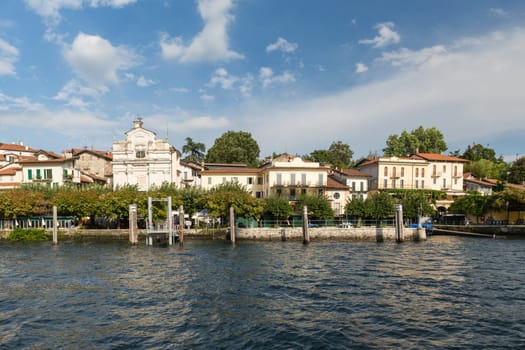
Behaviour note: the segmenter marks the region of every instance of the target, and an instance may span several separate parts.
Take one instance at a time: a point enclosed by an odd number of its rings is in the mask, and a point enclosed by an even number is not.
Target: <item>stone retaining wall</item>
[[[375,241],[396,240],[396,235],[395,228],[389,227],[382,228],[372,227],[350,228],[323,227],[321,228],[309,228],[308,233],[311,240],[340,239],[348,239],[364,241]],[[242,240],[242,239],[251,240],[303,240],[303,235],[302,228],[238,228],[236,231],[236,238]],[[404,228],[403,232],[405,240],[419,240],[418,229],[411,228]]]
[[[323,228],[309,228],[309,236],[311,240],[329,240],[340,239],[364,241],[391,241],[395,240],[395,228],[389,227],[380,228],[372,227],[350,228],[321,227]],[[278,241],[285,240],[303,240],[302,228],[298,227],[294,228],[236,228],[236,239],[243,240]],[[65,239],[89,239],[112,240],[128,240],[129,232],[127,229],[109,230],[71,229],[69,230],[59,229],[59,241]],[[223,230],[199,230],[191,229],[184,232],[185,238],[206,239],[226,239],[227,233]],[[404,228],[404,240],[418,240],[418,234],[417,229],[409,228]],[[6,239],[10,231],[0,231],[0,239]],[[140,230],[139,235],[139,240],[145,240],[145,230]],[[52,231],[48,230],[47,233],[51,237]]]

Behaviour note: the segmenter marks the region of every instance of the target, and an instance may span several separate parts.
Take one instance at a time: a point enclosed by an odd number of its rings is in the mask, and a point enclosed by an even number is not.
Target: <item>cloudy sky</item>
[[[327,149],[333,140],[348,143],[354,152],[355,159],[373,152],[381,153],[389,135],[424,127],[435,127],[443,132],[450,152],[477,142],[490,147],[510,160],[525,153],[525,2],[477,0],[454,1],[384,0],[351,1],[340,0],[1,0],[0,5],[0,143],[22,142],[34,148],[56,151],[86,146],[110,151],[113,141],[122,139],[136,117],[144,118],[145,126],[181,150],[186,136],[211,148],[215,139],[229,130],[250,132],[261,148],[261,158],[272,153],[307,154],[316,149]]]

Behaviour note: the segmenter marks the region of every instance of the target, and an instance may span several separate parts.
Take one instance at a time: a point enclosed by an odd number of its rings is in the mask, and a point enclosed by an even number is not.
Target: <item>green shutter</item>
[[[28,169],[28,179],[31,180],[32,180],[32,169]]]

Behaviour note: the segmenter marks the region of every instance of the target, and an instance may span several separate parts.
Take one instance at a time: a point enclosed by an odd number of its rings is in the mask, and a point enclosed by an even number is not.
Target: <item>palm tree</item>
[[[187,155],[184,159],[184,160],[199,163],[205,158],[205,154],[206,148],[204,144],[198,142],[194,142],[191,137],[186,137],[185,140],[186,140],[186,144],[182,147],[183,154],[187,154]]]

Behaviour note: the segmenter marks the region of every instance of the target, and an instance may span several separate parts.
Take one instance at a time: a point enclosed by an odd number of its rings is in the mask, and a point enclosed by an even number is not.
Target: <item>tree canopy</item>
[[[513,162],[509,170],[508,179],[509,182],[517,184],[521,184],[521,183],[525,182],[525,157],[522,157],[517,159],[517,160]]]
[[[186,143],[182,149],[183,154],[187,154],[184,160],[193,162],[198,163],[205,159],[205,154],[206,148],[203,143],[195,142],[193,140],[190,136],[185,138]]]
[[[260,151],[259,145],[257,143],[252,137],[250,133],[241,131],[228,131],[216,139],[214,145],[209,150],[206,158],[207,162],[216,163],[226,163],[230,164],[237,163],[244,163],[250,166],[256,166]]]
[[[480,145],[475,143],[471,146],[470,144],[461,157],[462,158],[472,161],[478,161],[482,159],[488,160],[493,162],[497,162],[496,154],[494,149]]]
[[[424,153],[435,153],[440,154],[448,149],[442,132],[434,127],[428,128],[426,129],[420,126],[410,132],[404,131],[400,135],[394,134],[390,135],[386,141],[386,146],[383,150],[384,154],[388,156],[406,156],[417,152]]]
[[[352,163],[353,152],[348,144],[344,143],[341,141],[333,141],[328,150],[315,150],[305,157],[306,159],[325,164],[330,164],[334,167],[343,168],[349,168]]]

